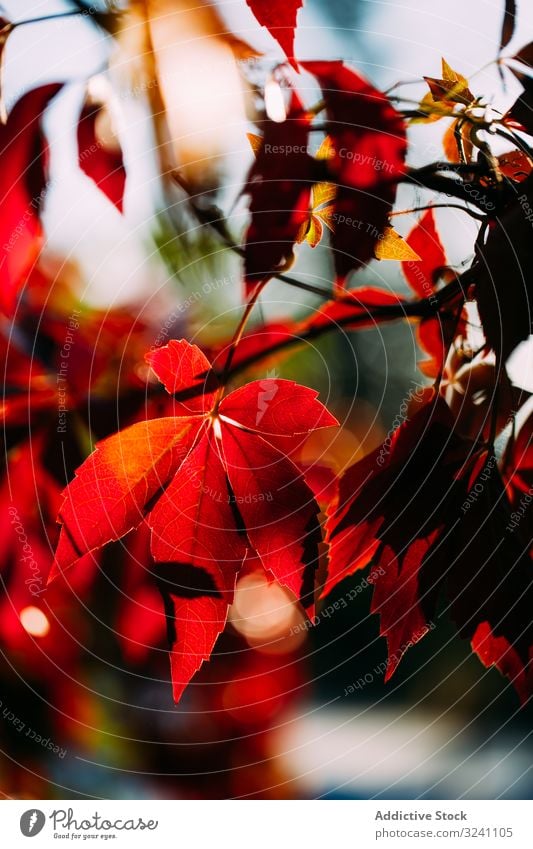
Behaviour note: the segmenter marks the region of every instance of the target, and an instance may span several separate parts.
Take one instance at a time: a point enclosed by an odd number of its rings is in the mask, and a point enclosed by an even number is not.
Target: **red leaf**
[[[293,67],[298,70],[297,64],[294,58],[294,32],[296,27],[298,10],[303,6],[303,0],[246,0],[247,3],[260,25],[265,27],[278,42]]]
[[[309,120],[296,94],[292,92],[291,107],[286,120],[282,122],[267,120],[264,127],[264,143],[258,152],[248,178],[248,191],[250,195],[250,209],[252,218],[245,237],[245,280],[248,288],[284,269],[292,262],[294,245],[303,223],[309,216],[311,186],[313,181],[314,161],[307,153]]]
[[[4,187],[1,196],[2,213],[0,225],[0,242],[2,246],[0,268],[0,303],[7,312],[11,311],[15,305],[18,292],[40,251],[42,242],[42,229],[38,214],[42,202],[47,181],[46,172],[46,147],[41,128],[41,117],[49,102],[61,89],[61,84],[49,84],[31,91],[18,100],[11,112],[5,125],[0,124],[0,166],[4,181]]]
[[[377,242],[383,235],[396,193],[396,182],[403,172],[406,149],[406,133],[403,118],[395,111],[387,97],[360,76],[339,62],[305,62],[303,67],[318,78],[322,88],[328,116],[328,134],[332,140],[334,155],[327,162],[331,180],[338,185],[332,218],[334,229],[332,245],[339,286],[343,286],[350,271],[359,269],[374,257],[374,249]]]
[[[176,699],[211,650],[224,622],[236,579],[247,554],[256,555],[281,583],[289,587],[310,610],[312,602],[320,536],[317,518],[319,510],[312,493],[295,465],[273,445],[296,434],[337,423],[317,400],[315,392],[287,381],[280,381],[278,403],[269,381],[268,399],[263,382],[257,381],[227,396],[217,409],[216,398],[209,389],[203,398],[196,398],[211,367],[199,349],[184,342],[173,342],[146,357],[169,392],[188,393],[204,414],[186,418],[157,419],[133,426],[105,440],[85,462],[66,491],[60,516],[63,526],[56,556],[57,568],[66,568],[84,552],[119,538],[145,518],[152,531],[151,546],[171,632],[171,663]],[[296,399],[300,409],[290,409]],[[265,439],[259,434],[265,427]]]
[[[283,323],[277,322],[264,324],[245,333],[236,350],[233,359],[233,366],[236,367],[243,363],[252,365],[256,361],[260,360],[264,367],[271,359],[276,361],[279,357],[275,349],[271,357],[264,356],[264,352],[279,345],[283,351],[283,344],[294,338],[298,331],[298,325],[290,320]],[[223,367],[227,357],[228,345],[215,349],[212,353],[213,366],[220,371]]]
[[[515,27],[516,13],[516,0],[505,0],[505,8],[500,39],[499,53],[506,47],[513,37]]]
[[[383,446],[347,471],[340,482],[338,501],[330,509],[327,524],[327,538],[330,544],[331,564],[326,593],[342,578],[374,560],[378,576],[375,581],[372,609],[380,614],[380,631],[387,639],[389,654],[386,679],[391,677],[406,649],[420,640],[434,624],[439,594],[445,590],[450,612],[462,636],[469,639],[484,664],[494,665],[513,681],[522,701],[529,697],[533,683],[529,662],[533,652],[533,629],[530,613],[533,602],[533,575],[528,536],[510,524],[511,513],[495,458],[455,434],[449,411],[440,398],[432,406],[425,408],[401,426]]]
[[[228,608],[228,600],[216,596],[200,595],[191,598],[180,595],[172,594],[167,603],[167,622],[169,627],[170,661],[174,701],[178,702],[187,686],[204,661],[210,658],[218,636],[224,629],[226,623]]]
[[[524,535],[533,536],[533,415],[530,415],[520,428],[515,439],[511,436],[509,445],[506,451],[506,459],[504,467],[504,478],[508,497],[513,510],[509,527],[512,532],[520,526]]]
[[[232,508],[225,470],[220,459],[213,434],[210,429],[200,440],[196,447],[191,451],[147,518],[148,523],[152,530],[151,551],[156,562],[172,564],[184,564],[202,569],[210,575],[218,592],[232,592],[236,573],[242,562],[246,552],[246,545],[238,530]]]
[[[126,178],[126,174],[121,151],[105,146],[101,140],[97,138],[96,129],[97,121],[103,110],[103,106],[91,104],[84,106],[78,125],[78,132],[79,164],[84,173],[94,181],[97,186],[122,213],[123,209],[123,201]]]
[[[186,455],[199,424],[191,420],[169,418],[137,423],[103,441],[77,471],[76,476],[66,488],[59,516],[62,526],[52,578],[60,570],[65,570],[86,553],[121,537],[140,524],[147,512],[146,505],[166,487]]]
[[[533,328],[533,316],[531,307],[533,270],[533,242],[531,238],[531,220],[533,216],[533,179],[530,175],[520,186],[520,194],[497,219],[492,221],[486,243],[480,250],[481,258],[472,268],[470,273],[476,285],[476,298],[487,343],[505,361],[517,345],[528,337]]]
[[[339,581],[373,561],[381,574],[376,578],[372,607],[381,617],[380,632],[387,640],[389,655],[387,679],[391,676],[407,646],[418,640],[424,628],[426,633],[435,609],[438,581],[424,589],[420,584],[420,568],[431,544],[443,530],[448,512],[454,503],[454,480],[471,447],[451,434],[451,416],[445,403],[438,397],[434,404],[428,405],[397,429],[385,444],[346,471],[340,481],[338,501],[328,511],[326,538],[330,545],[330,567],[324,594],[328,594]]]
[[[199,348],[190,344],[184,340],[171,340],[167,345],[150,352],[145,358],[169,394],[176,396],[174,410],[177,415],[188,415],[207,412],[212,409],[218,383],[211,371],[210,363]]]
[[[428,209],[407,237],[406,240],[410,247],[421,257],[421,261],[410,261],[402,263],[402,270],[410,286],[416,294],[426,299],[434,292],[439,272],[446,266],[446,255],[437,231],[433,209]]]

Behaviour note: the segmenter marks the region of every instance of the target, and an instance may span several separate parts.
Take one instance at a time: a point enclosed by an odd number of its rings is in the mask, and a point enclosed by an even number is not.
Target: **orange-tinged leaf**
[[[362,267],[373,258],[375,244],[383,233],[396,195],[396,182],[404,172],[406,148],[406,130],[403,118],[394,108],[389,99],[362,77],[340,62],[319,62],[302,62],[307,71],[316,76],[321,86],[327,114],[328,130],[335,155],[327,159],[328,172],[337,187],[334,218],[335,224],[331,241],[334,258],[338,287],[344,287],[349,273]]]
[[[466,87],[468,86],[468,81],[465,77],[454,70],[442,56],[441,60],[442,68],[442,75],[445,80],[455,83],[459,83]]]
[[[350,327],[353,319],[353,327],[374,326],[376,321],[373,314],[378,311],[380,307],[396,307],[402,304],[403,298],[398,294],[388,292],[382,289],[371,287],[360,287],[362,288],[347,291],[339,298],[326,302],[311,318],[300,324],[298,332],[302,333],[322,328],[328,325]]]
[[[375,247],[375,255],[376,259],[381,260],[409,261],[419,261],[420,257],[408,242],[403,239],[392,227],[387,227],[384,232],[382,239],[378,241]]]
[[[533,167],[533,160],[524,151],[514,150],[501,155],[497,157],[498,165],[500,171],[503,176],[516,182],[522,182],[531,174]]]
[[[313,214],[310,217],[309,227],[306,234],[305,238],[309,245],[314,249],[319,243],[323,234],[323,229],[320,218]]]

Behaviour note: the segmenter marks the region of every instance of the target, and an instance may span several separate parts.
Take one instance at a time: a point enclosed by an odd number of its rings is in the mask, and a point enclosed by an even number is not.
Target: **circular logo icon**
[[[27,837],[33,837],[40,833],[44,826],[46,821],[45,815],[41,810],[35,809],[30,809],[22,814],[20,821],[20,828],[23,835]]]

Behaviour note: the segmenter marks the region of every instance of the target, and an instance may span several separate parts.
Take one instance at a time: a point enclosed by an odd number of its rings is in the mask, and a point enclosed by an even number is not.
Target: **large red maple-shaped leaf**
[[[291,106],[285,122],[264,121],[264,141],[258,152],[248,178],[248,191],[251,197],[250,208],[252,218],[245,239],[245,280],[248,287],[268,278],[278,271],[283,270],[292,260],[294,246],[301,228],[309,215],[311,185],[313,180],[314,161],[307,152],[309,120],[295,92],[292,92]]]
[[[249,6],[260,25],[264,26],[278,42],[293,66],[297,71],[297,64],[294,58],[294,37],[298,10],[303,6],[303,0],[246,0]]]
[[[0,124],[0,168],[3,180],[0,195],[2,214],[0,224],[0,305],[9,312],[14,306],[19,288],[38,256],[42,241],[42,229],[39,217],[39,210],[42,203],[47,182],[46,171],[46,147],[41,128],[41,117],[48,104],[61,88],[61,84],[49,84],[33,90],[26,94],[15,104],[5,124]]]
[[[322,88],[328,117],[328,134],[332,141],[334,155],[327,162],[330,180],[338,185],[334,206],[332,246],[339,285],[343,285],[348,274],[364,265],[373,258],[376,244],[382,238],[395,197],[397,180],[403,174],[406,149],[406,133],[403,119],[394,109],[389,100],[362,77],[339,62],[322,62],[303,62],[303,67],[317,77]]]
[[[320,535],[317,517],[319,508],[300,471],[283,452],[283,441],[318,428],[338,424],[318,400],[314,391],[285,380],[254,381],[220,400],[208,361],[198,348],[185,342],[174,342],[147,355],[148,362],[175,400],[175,411],[188,414],[139,423],[103,441],[81,467],[65,492],[59,516],[62,526],[56,557],[55,572],[67,568],[86,552],[120,538],[145,519],[152,530],[151,549],[166,602],[171,642],[171,663],[175,699],[179,698],[187,684],[204,659],[208,658],[225,621],[236,578],[248,550],[253,551],[277,580],[290,589],[308,610],[312,605]]]

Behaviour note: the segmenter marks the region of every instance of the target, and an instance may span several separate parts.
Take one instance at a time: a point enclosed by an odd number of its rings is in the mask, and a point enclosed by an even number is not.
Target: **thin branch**
[[[485,221],[486,216],[459,204],[451,203],[436,203],[415,207],[415,208],[396,211],[390,213],[390,217],[407,214],[412,214],[432,209],[437,209],[441,208],[448,209],[456,209],[466,213],[472,217],[479,221]]]

